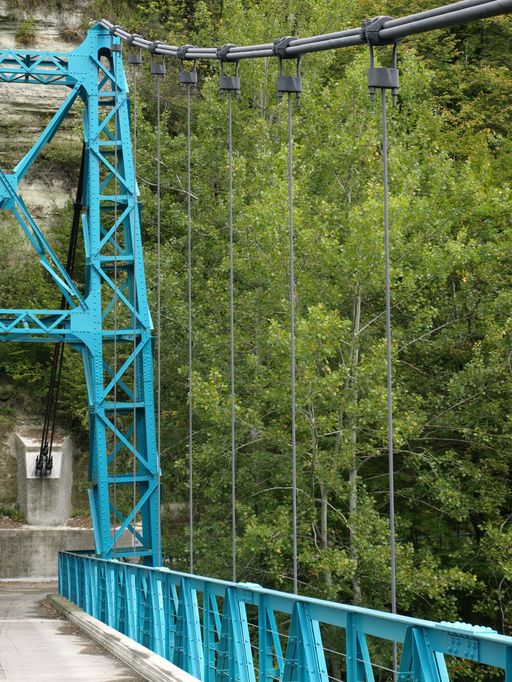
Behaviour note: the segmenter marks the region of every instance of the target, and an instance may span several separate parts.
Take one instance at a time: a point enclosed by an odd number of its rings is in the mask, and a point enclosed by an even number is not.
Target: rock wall
[[[83,24],[91,0],[0,0],[0,38],[2,45],[2,50],[25,45],[31,49],[41,49],[55,51],[65,51],[71,49],[81,41],[83,28]],[[23,32],[23,22],[28,22],[34,37],[30,39],[24,39]]]
[[[1,508],[6,506],[9,507],[13,505],[17,502],[17,466],[16,459],[13,457],[11,444],[12,432],[14,425],[14,419],[5,415],[0,415],[0,517],[1,515]]]
[[[24,48],[67,52],[73,49],[80,43],[83,36],[82,27],[90,0],[50,0],[43,2],[36,0],[0,0],[0,49]],[[68,93],[66,87],[0,83],[0,166],[8,172],[16,164],[37,138]],[[22,188],[22,196],[37,219],[47,217],[57,208],[63,208],[72,197],[73,188],[77,173],[81,149],[79,107],[77,102],[72,115],[68,117],[54,139],[28,174]]]

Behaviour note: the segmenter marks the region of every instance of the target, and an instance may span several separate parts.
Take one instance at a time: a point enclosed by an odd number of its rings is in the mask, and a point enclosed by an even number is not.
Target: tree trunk
[[[320,528],[321,546],[322,550],[326,550],[329,546],[328,529],[328,489],[324,482],[319,481],[320,503]],[[333,583],[332,577],[332,573],[329,569],[324,572],[326,585],[331,588]]]
[[[324,481],[319,480],[318,485],[320,500],[320,550],[325,550],[329,547],[328,528],[328,488]],[[318,434],[315,421],[315,414],[313,405],[310,404],[308,411],[308,419],[310,424],[311,436],[312,462],[312,481],[313,499],[315,498],[316,476],[316,466],[318,455]],[[332,574],[331,570],[326,570],[324,574],[326,586],[331,587],[333,583]]]

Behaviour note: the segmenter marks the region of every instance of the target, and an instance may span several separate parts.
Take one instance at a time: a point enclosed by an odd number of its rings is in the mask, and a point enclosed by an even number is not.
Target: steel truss
[[[82,355],[87,388],[90,436],[89,476],[89,497],[97,555],[103,558],[142,556],[145,564],[160,564],[160,537],[158,500],[159,472],[154,407],[152,323],[147,299],[140,229],[140,215],[130,135],[130,111],[127,84],[120,51],[110,49],[120,41],[99,25],[89,31],[83,43],[71,53],[54,53],[26,50],[0,50],[0,81],[10,83],[67,86],[69,93],[35,144],[10,173],[0,172],[0,208],[13,214],[37,254],[41,263],[69,305],[69,310],[0,309],[0,341],[67,342]],[[83,102],[83,132],[86,152],[83,191],[82,227],[85,250],[85,284],[83,289],[71,279],[49,241],[25,204],[20,191],[21,183],[43,149],[52,140],[78,98]],[[125,530],[132,536],[131,545],[119,547],[119,541]]]
[[[501,673],[507,682],[512,679],[512,638],[498,634],[490,628],[461,623],[435,622],[266,589],[254,583],[236,583],[160,569],[106,561],[71,553],[59,553],[59,594],[83,608],[89,614],[166,658],[202,682],[218,682],[225,680],[244,682],[326,682],[339,678],[328,664],[338,663],[345,673],[341,678],[349,682],[373,682],[390,671],[382,666],[382,656],[377,645],[393,642],[400,645],[401,653],[397,676],[397,682],[449,682],[450,676],[445,656],[452,662],[466,661],[495,668],[477,668],[489,679]]]

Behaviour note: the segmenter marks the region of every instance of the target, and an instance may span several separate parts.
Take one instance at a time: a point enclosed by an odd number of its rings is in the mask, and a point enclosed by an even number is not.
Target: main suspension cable
[[[377,36],[380,44],[390,44],[407,36],[480,19],[491,17],[512,12],[512,0],[462,0],[454,3],[395,19],[388,17],[380,26]],[[367,44],[367,21],[362,27],[348,29],[336,32],[299,39],[294,37],[287,46],[285,54],[287,58],[300,56],[307,53]],[[179,47],[160,42],[155,53],[192,60],[203,59],[207,60],[219,59],[216,47],[196,47],[188,45],[185,51]],[[275,43],[233,47],[225,58],[228,62],[242,59],[271,57],[276,56]],[[132,34],[103,18],[101,25],[110,30],[115,28],[115,34],[125,40],[132,40],[134,46],[149,49],[152,43],[141,36]]]
[[[64,343],[60,342],[55,345],[52,361],[52,365],[49,388],[46,403],[45,415],[39,453],[36,459],[35,473],[42,477],[50,475],[53,467],[53,457],[52,453],[59,399],[64,357]],[[72,281],[74,276],[76,253],[82,207],[86,149],[84,144],[82,148],[80,167],[76,193],[73,209],[73,216],[65,270]],[[69,303],[66,297],[62,294],[60,306],[61,311],[69,309]]]

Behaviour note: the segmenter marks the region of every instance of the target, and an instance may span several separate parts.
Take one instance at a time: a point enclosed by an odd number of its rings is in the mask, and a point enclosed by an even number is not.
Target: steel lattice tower
[[[158,565],[160,561],[159,496],[159,468],[155,429],[152,324],[147,299],[140,229],[140,216],[130,135],[130,112],[127,83],[120,52],[110,49],[120,41],[105,29],[96,25],[77,49],[68,53],[23,50],[0,50],[0,81],[20,85],[67,86],[69,94],[33,146],[10,173],[0,172],[0,208],[14,215],[51,279],[69,304],[69,310],[0,309],[0,342],[66,342],[82,355],[87,388],[90,432],[89,496],[97,554],[102,557],[139,556],[148,564]],[[85,285],[81,288],[70,278],[47,238],[28,209],[20,192],[20,184],[43,149],[52,139],[77,100],[83,101],[84,160],[82,226],[85,254]],[[130,546],[121,548],[117,545],[123,531],[131,533],[133,541]]]

